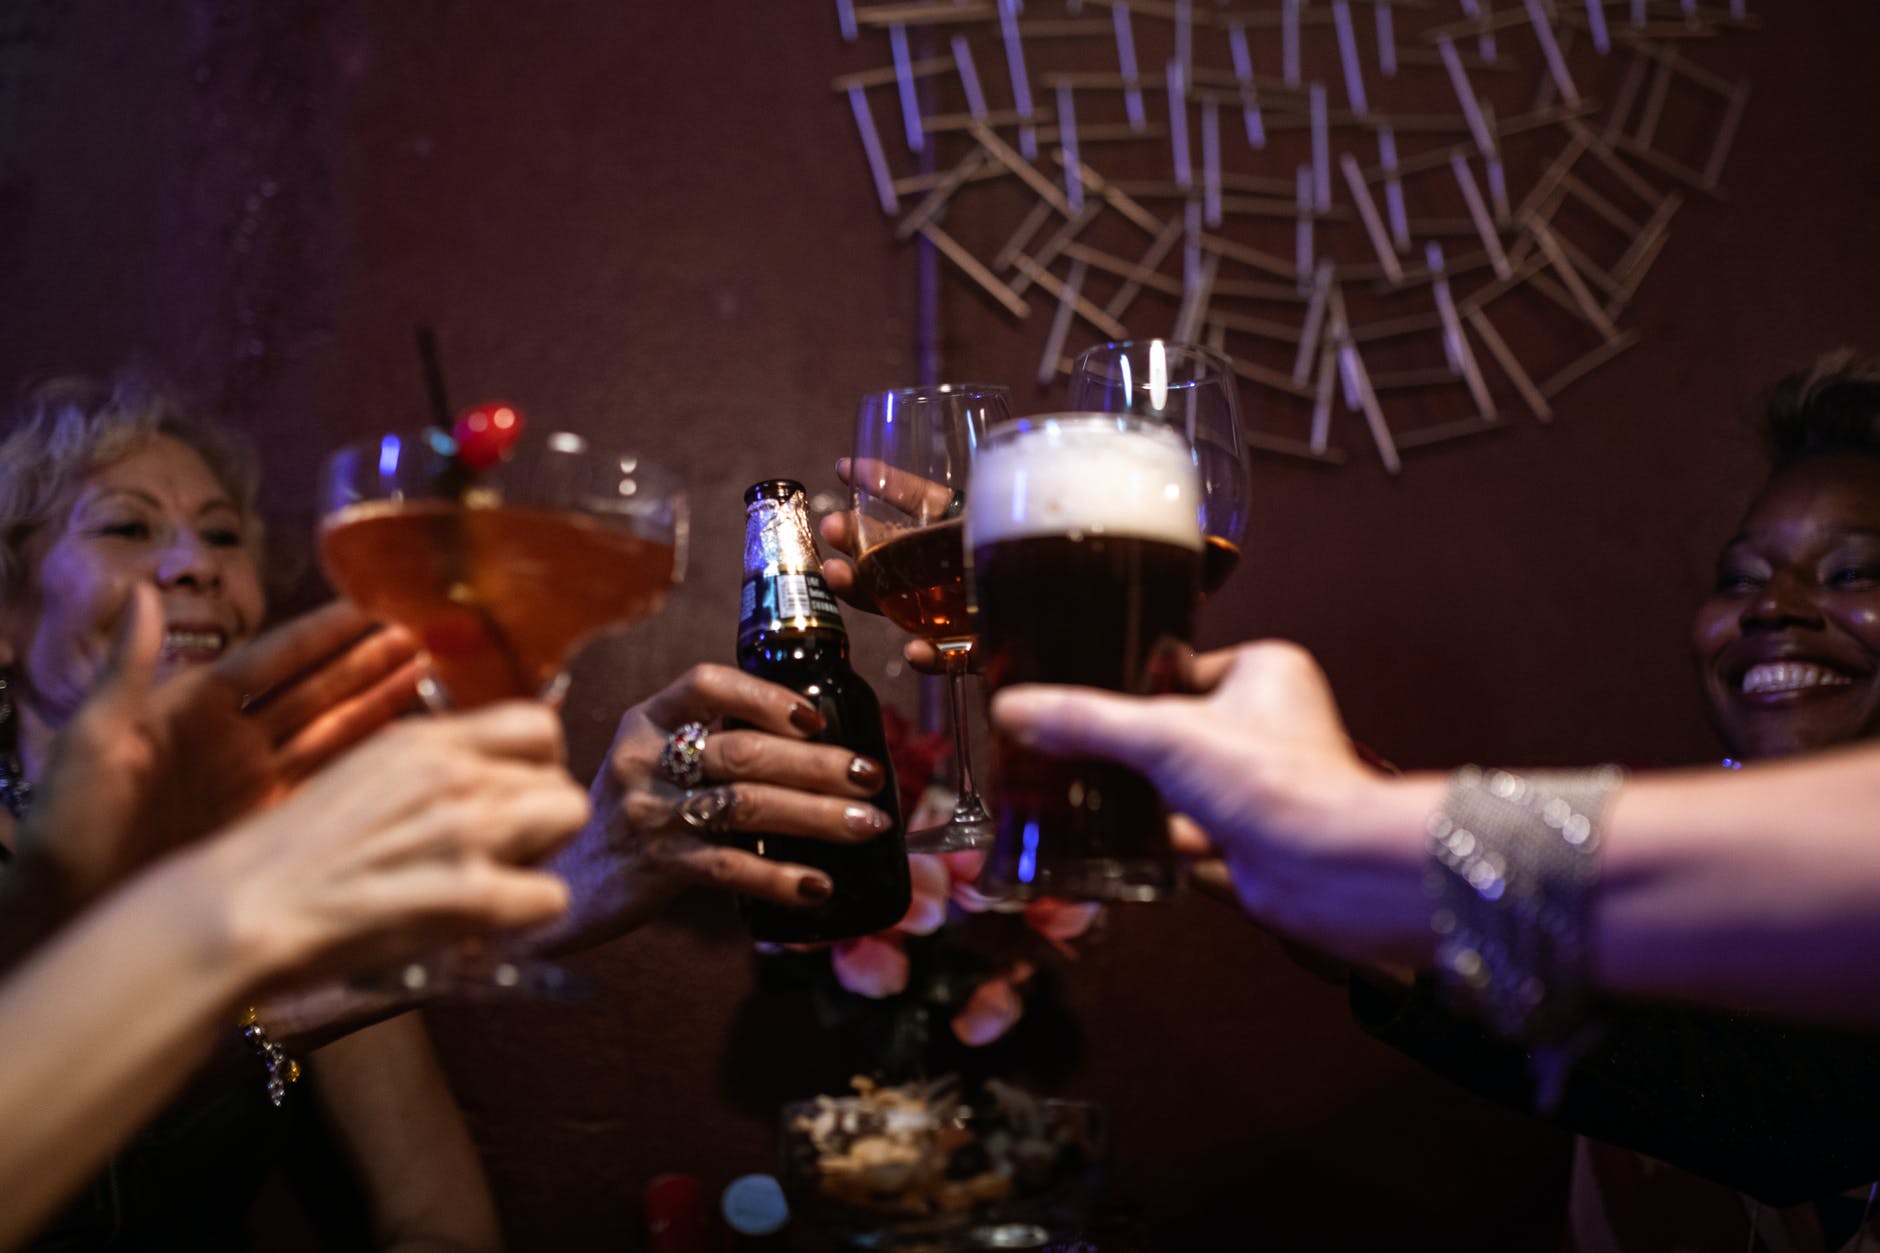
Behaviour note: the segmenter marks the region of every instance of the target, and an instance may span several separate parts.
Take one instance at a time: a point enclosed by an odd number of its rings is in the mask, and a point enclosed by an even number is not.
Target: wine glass
[[[1200,518],[1205,542],[1201,594],[1210,595],[1226,581],[1238,563],[1249,503],[1249,487],[1237,405],[1238,382],[1229,361],[1219,353],[1196,345],[1155,339],[1107,343],[1085,350],[1071,367],[1068,409],[1153,416],[1185,431],[1193,449],[1202,492]]]
[[[1004,387],[973,384],[941,384],[871,393],[863,397],[858,408],[851,474],[858,591],[892,622],[931,644],[941,657],[946,673],[958,771],[958,793],[953,815],[939,826],[906,833],[911,852],[943,852],[984,847],[992,841],[992,823],[974,784],[964,695],[975,635],[964,570],[963,511],[972,458],[988,428],[1010,418],[1009,392]]]
[[[634,455],[606,451],[567,431],[520,437],[504,458],[481,468],[468,467],[456,443],[441,431],[385,434],[340,448],[324,464],[318,544],[322,566],[334,587],[369,615],[409,629],[423,646],[422,696],[432,709],[466,709],[505,699],[559,700],[567,685],[567,663],[581,643],[609,629],[624,627],[656,613],[683,574],[688,530],[687,499],[679,477]],[[557,965],[517,956],[505,944],[477,945],[387,973],[402,990],[414,993],[564,995],[577,990],[572,975]]]

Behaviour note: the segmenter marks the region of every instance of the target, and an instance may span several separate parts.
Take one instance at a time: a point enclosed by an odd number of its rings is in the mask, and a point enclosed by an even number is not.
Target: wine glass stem
[[[958,784],[957,809],[977,811],[982,808],[973,776],[965,688],[971,653],[971,644],[962,646],[941,646],[940,650],[947,672],[950,713],[954,731]]]

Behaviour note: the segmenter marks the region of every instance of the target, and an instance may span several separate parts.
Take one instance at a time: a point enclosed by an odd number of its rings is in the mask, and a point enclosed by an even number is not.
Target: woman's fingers
[[[851,557],[856,556],[859,545],[858,530],[853,512],[845,510],[824,515],[818,522],[818,532],[823,541],[839,552]]]
[[[508,929],[532,925],[554,917],[567,907],[568,886],[548,872],[483,860],[448,863],[411,864],[386,877],[382,885],[388,918],[403,926],[441,924],[454,934],[466,930]]]
[[[739,831],[804,837],[839,843],[861,842],[885,833],[892,824],[887,814],[864,801],[817,795],[767,783],[741,782],[688,792],[694,806],[706,811],[697,798],[698,793],[716,793],[709,808],[718,811],[713,832]],[[674,803],[668,828],[689,827],[683,816],[684,798]]]
[[[423,663],[415,657],[385,676],[370,688],[310,719],[277,748],[274,758],[281,782],[294,783],[411,709],[418,699],[418,685],[423,672]]]
[[[1240,902],[1231,874],[1225,862],[1219,859],[1212,858],[1192,863],[1188,866],[1188,876],[1191,883],[1202,893],[1224,903],[1238,907]]]
[[[917,523],[924,525],[944,518],[952,503],[953,491],[948,487],[877,459],[838,460],[837,475],[857,490],[884,502],[899,510]]]
[[[746,851],[722,845],[694,845],[675,851],[664,860],[667,869],[691,884],[716,888],[786,906],[802,907],[827,901],[833,891],[833,883],[824,872],[800,865],[771,861]]]
[[[874,795],[886,781],[883,764],[839,746],[796,742],[757,732],[737,730],[711,732],[706,738],[701,762],[704,780],[742,780],[759,781],[807,791],[839,795],[844,793],[863,798]]]
[[[1214,845],[1204,828],[1186,815],[1176,814],[1170,817],[1168,826],[1171,845],[1178,854],[1184,857],[1205,859],[1214,855]]]
[[[417,725],[436,730],[449,745],[466,748],[486,756],[511,758],[541,763],[560,763],[564,758],[564,742],[560,720],[554,712],[538,702],[514,699],[477,710],[429,719]]]
[[[250,707],[259,706],[270,691],[322,663],[378,629],[375,623],[349,602],[335,601],[274,628],[217,660],[211,672]]]
[[[947,673],[944,659],[939,651],[930,642],[916,637],[903,646],[904,659],[916,670],[926,674],[941,675]]]
[[[1028,683],[999,691],[991,705],[992,721],[1022,745],[1056,756],[1094,756],[1116,761],[1146,773],[1181,743],[1189,721],[1171,711],[1171,697],[1147,698],[1124,696],[1092,689]]]
[[[403,629],[388,628],[360,636],[314,666],[279,684],[264,699],[249,702],[248,711],[265,729],[272,744],[283,744],[311,723],[367,692],[412,663],[419,651],[415,640]]]
[[[798,740],[821,729],[823,720],[813,704],[786,687],[720,664],[697,665],[642,704],[640,710],[656,727],[672,730],[688,722],[708,723],[720,717],[748,722],[763,730]]]

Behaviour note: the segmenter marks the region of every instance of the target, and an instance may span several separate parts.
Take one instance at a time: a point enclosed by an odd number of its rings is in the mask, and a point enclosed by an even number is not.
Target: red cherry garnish
[[[502,402],[488,402],[463,410],[456,419],[452,432],[457,448],[457,459],[472,472],[485,470],[502,460],[521,432],[525,422],[521,413],[515,406]]]

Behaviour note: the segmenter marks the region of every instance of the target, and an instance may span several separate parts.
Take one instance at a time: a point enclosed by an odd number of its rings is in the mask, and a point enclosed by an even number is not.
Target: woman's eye
[[[1880,566],[1867,565],[1840,568],[1831,572],[1827,579],[1827,585],[1831,588],[1844,591],[1865,590],[1880,586]]]
[[[103,523],[98,529],[99,535],[130,540],[145,540],[151,536],[151,528],[145,521],[125,519]]]
[[[1715,592],[1723,595],[1748,593],[1761,586],[1762,578],[1747,571],[1737,570],[1725,570],[1718,573],[1714,587]]]
[[[213,547],[222,548],[240,548],[243,543],[243,536],[239,531],[232,528],[210,528],[203,532],[202,537],[205,543]]]

